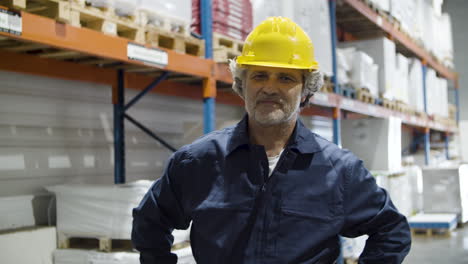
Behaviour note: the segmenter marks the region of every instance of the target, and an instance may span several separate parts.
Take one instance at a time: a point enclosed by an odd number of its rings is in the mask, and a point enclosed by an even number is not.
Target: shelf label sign
[[[128,59],[133,60],[140,61],[146,64],[154,65],[162,68],[167,66],[168,62],[168,55],[165,51],[155,48],[148,48],[144,46],[132,43],[128,43],[127,48],[127,53]]]
[[[22,31],[22,18],[20,13],[13,12],[3,9],[0,8],[0,31],[8,33],[17,35],[21,35]]]

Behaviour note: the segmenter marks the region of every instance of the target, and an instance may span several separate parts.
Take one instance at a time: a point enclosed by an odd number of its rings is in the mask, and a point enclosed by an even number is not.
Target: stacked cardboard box
[[[252,5],[249,0],[212,0],[212,20],[213,32],[217,33],[239,40],[244,40],[251,31],[253,22]],[[201,15],[200,0],[192,0],[192,21],[191,26],[193,31],[201,35],[201,22],[200,17]]]

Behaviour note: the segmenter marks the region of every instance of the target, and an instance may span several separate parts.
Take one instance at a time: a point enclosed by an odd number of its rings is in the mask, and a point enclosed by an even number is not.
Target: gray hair
[[[301,108],[305,107],[309,105],[309,99],[323,86],[324,82],[324,78],[323,73],[317,70],[311,71],[305,71],[304,69],[303,76],[304,80],[304,84],[302,92],[302,97],[305,97],[305,101],[299,105]],[[246,78],[247,68],[243,67],[239,67],[234,58],[229,61],[229,67],[231,72],[233,81],[232,88],[242,99],[243,97],[243,86]]]

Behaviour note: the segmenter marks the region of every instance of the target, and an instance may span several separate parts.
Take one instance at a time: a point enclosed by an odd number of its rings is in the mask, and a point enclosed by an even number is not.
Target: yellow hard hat
[[[236,62],[240,65],[252,65],[273,67],[297,69],[304,69],[313,70],[318,69],[318,63],[315,59],[314,52],[314,47],[311,40],[301,27],[288,18],[280,17],[269,17],[255,28],[247,37],[241,55],[237,57]]]

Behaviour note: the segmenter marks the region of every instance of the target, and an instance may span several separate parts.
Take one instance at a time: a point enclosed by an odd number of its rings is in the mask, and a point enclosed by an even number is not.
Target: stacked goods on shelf
[[[372,118],[356,120],[342,120],[342,146],[350,150],[363,160],[366,166],[369,170],[390,171],[390,172],[401,171],[401,119],[390,117],[388,119]]]
[[[435,56],[440,61],[447,66],[453,68],[453,51],[452,28],[449,14],[441,13],[441,6],[444,1],[420,0],[407,1],[405,0],[390,0],[390,15],[398,21],[400,29],[425,48]]]
[[[412,212],[417,213],[423,211],[423,181],[422,170],[420,166],[414,164],[414,157],[405,157],[403,169],[409,178],[409,185],[411,189]]]
[[[420,59],[410,59],[409,74],[408,98],[408,104],[415,110],[419,112],[424,112],[424,101],[423,82],[423,78],[422,65]]]
[[[252,6],[249,0],[214,0],[212,3],[212,19],[213,41],[213,57],[216,62],[226,62],[231,59],[240,55],[243,47],[243,42],[252,29],[253,21],[252,12]],[[200,0],[192,0],[192,16],[191,29],[196,33],[201,34],[201,15]]]
[[[413,206],[414,205],[412,189],[416,186],[411,185],[412,181],[412,176],[406,170],[402,170],[398,172],[382,171],[372,171],[371,173],[375,178],[377,183],[380,187],[385,189],[389,194],[391,198],[393,203],[400,212],[401,213],[406,216],[410,216],[415,210]]]
[[[399,53],[397,53],[396,60],[396,70],[395,75],[396,84],[394,87],[395,95],[395,99],[400,101],[406,104],[409,104],[409,59],[407,58],[403,55]]]
[[[331,118],[318,116],[301,116],[301,118],[306,126],[313,132],[328,140],[332,142],[333,140],[333,122]]]
[[[33,195],[23,195],[21,196],[16,196],[0,197],[0,230],[4,230],[15,229],[24,227],[35,226],[35,219],[33,213],[33,206],[32,201],[34,197]]]
[[[461,161],[464,162],[468,162],[468,133],[464,132],[466,133],[460,133],[460,137],[459,139],[460,145],[460,149]],[[468,120],[460,120],[459,125],[459,131],[468,131]]]
[[[245,39],[252,29],[253,20],[252,13],[252,5],[249,0],[213,0],[212,5],[212,18],[213,32],[237,40],[242,41]],[[200,0],[192,0],[192,19],[191,26],[193,31],[201,35],[201,15]]]
[[[0,263],[5,264],[49,264],[53,263],[52,257],[53,253],[56,248],[56,231],[55,227],[43,227],[38,227],[19,230],[15,230],[14,232],[2,232],[0,235]]]
[[[137,7],[142,25],[150,25],[174,32],[190,35],[190,25],[192,17],[191,10],[191,1],[189,0],[163,1],[165,0],[139,0]]]
[[[370,3],[376,7],[376,8],[385,12],[389,12],[390,10],[390,0],[369,0]]]
[[[59,248],[66,248],[70,247],[70,240],[76,238],[94,238],[99,239],[100,244],[98,249],[106,251],[112,251],[111,245],[102,245],[101,240],[130,240],[132,224],[132,209],[136,207],[152,184],[151,181],[144,180],[122,185],[79,185],[75,184],[52,186],[46,189],[56,194],[57,200],[57,227]],[[174,245],[183,243],[189,240],[189,230],[178,230],[173,232],[174,240]],[[103,244],[108,243],[104,241]]]
[[[464,223],[468,221],[468,165],[464,164],[453,167],[441,168],[423,168],[423,200],[424,212],[429,213],[452,213],[457,215],[459,223]]]
[[[428,68],[426,78],[426,87],[427,109],[427,113],[430,115],[440,116],[441,117],[448,118],[449,114],[448,113],[448,84],[446,79],[440,78],[436,76],[436,72],[432,69]]]
[[[139,253],[123,252],[109,253],[105,253],[96,251],[86,250],[76,250],[58,249],[53,252],[54,264],[87,264],[91,263],[96,264],[140,264]],[[194,264],[196,263],[193,257],[192,252],[190,247],[189,247],[171,251],[177,255],[178,259],[177,263],[182,264]]]
[[[377,66],[378,64],[378,88],[379,96],[391,100],[395,99],[395,86],[399,84],[395,81],[396,63],[396,47],[394,42],[384,37],[373,39],[346,42],[338,44],[340,48],[345,48],[354,47],[367,53],[374,61]]]
[[[120,16],[134,16],[135,14],[136,9],[138,0],[114,0],[114,6],[116,14]]]
[[[353,47],[342,49],[337,49],[338,67],[339,75],[338,73],[339,83],[342,85],[350,84],[354,89],[367,89],[373,97],[378,97],[379,92],[378,87],[378,71],[379,67],[374,62],[372,58],[364,52],[357,50]]]
[[[254,25],[258,25],[258,24],[269,16],[281,16],[290,18],[303,28],[304,30],[309,36],[314,44],[316,58],[319,64],[320,70],[322,71],[328,76],[332,76],[332,57],[331,32],[328,1],[326,0],[316,0],[312,1],[302,0],[293,1],[285,0],[252,0],[253,8]]]

